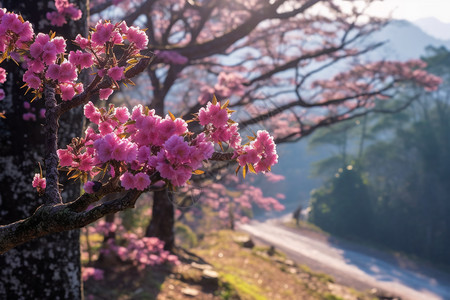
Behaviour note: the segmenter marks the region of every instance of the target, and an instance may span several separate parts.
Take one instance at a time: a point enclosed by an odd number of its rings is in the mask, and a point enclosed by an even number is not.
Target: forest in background
[[[450,246],[450,223],[448,217],[450,210],[449,194],[450,166],[450,91],[448,86],[450,70],[450,52],[444,47],[437,48],[429,47],[427,56],[422,59],[428,63],[428,70],[444,79],[444,83],[436,92],[419,94],[411,106],[399,113],[379,116],[370,116],[344,123],[317,133],[309,142],[312,147],[326,146],[336,148],[336,154],[320,161],[315,164],[315,174],[325,179],[325,183],[313,192],[310,199],[311,211],[309,220],[327,231],[337,235],[373,243],[440,264],[450,265],[448,250]],[[403,98],[411,95],[410,90],[405,90],[396,97]]]

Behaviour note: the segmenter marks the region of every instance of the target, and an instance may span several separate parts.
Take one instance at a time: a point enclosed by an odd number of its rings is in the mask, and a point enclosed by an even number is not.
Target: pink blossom
[[[82,14],[81,10],[77,8],[74,4],[68,2],[68,0],[56,0],[55,3],[57,10],[56,12],[47,13],[46,17],[50,21],[53,26],[61,26],[65,24],[66,22],[66,17],[70,18],[74,20],[77,20],[81,18]]]
[[[55,45],[56,52],[60,54],[65,52],[66,50],[66,41],[61,37],[54,37],[51,42]]]
[[[60,66],[56,64],[51,64],[48,68],[46,73],[46,77],[54,80],[58,80],[60,75]]]
[[[48,65],[55,63],[57,58],[57,55],[56,51],[49,51],[47,52],[43,52],[42,57],[43,62]]]
[[[28,62],[28,69],[35,73],[40,73],[44,71],[45,67],[44,63],[40,60],[36,60]]]
[[[128,109],[129,108],[122,106],[124,107],[116,107],[114,111],[115,115],[114,115],[118,120],[119,122],[124,123],[128,121],[130,117],[130,115]]]
[[[73,160],[72,155],[68,150],[64,149],[60,149],[56,151],[59,158],[61,167],[67,166],[71,166]]]
[[[178,52],[174,51],[156,51],[155,53],[159,59],[161,59],[164,63],[171,64],[185,64],[189,61],[188,60],[185,56],[180,55]]]
[[[130,28],[129,26],[127,33],[127,37],[129,41],[135,44],[138,49],[143,49],[147,47],[148,42],[148,38],[144,31],[143,31],[136,27],[132,26]]]
[[[89,68],[92,66],[93,62],[92,54],[90,53],[86,53],[82,52],[79,50],[75,51],[77,52],[71,51],[70,53],[68,59],[69,57],[69,62],[81,68]]]
[[[84,49],[89,46],[90,43],[88,39],[83,37],[79,34],[78,34],[75,39],[75,41],[79,46],[82,49]]]
[[[113,90],[109,88],[105,88],[107,89],[100,89],[99,94],[100,101],[101,100],[107,100],[109,97],[113,92]]]
[[[220,127],[226,125],[226,124],[228,120],[228,113],[226,109],[221,109],[220,102],[215,105],[210,102],[209,102],[206,107],[207,108],[201,108],[198,115],[199,121],[201,125],[205,126],[211,123],[212,124],[216,127]]]
[[[46,187],[46,179],[41,177],[41,175],[37,173],[34,176],[32,183],[32,186],[37,189],[38,192],[40,193],[44,191]]]
[[[129,173],[130,172],[126,172],[120,177],[121,183],[121,184],[126,190],[133,189],[134,187],[134,178],[133,174]]]
[[[151,154],[150,152],[150,148],[146,146],[143,146],[139,148],[137,156],[137,160],[141,163],[146,163],[148,160]]]
[[[23,81],[27,83],[29,87],[35,89],[39,89],[41,84],[41,81],[39,77],[37,76],[32,72],[28,70],[28,71],[25,72],[23,76]]]
[[[72,85],[70,84],[61,84],[60,87],[61,93],[61,97],[63,101],[67,101],[72,100],[75,94],[75,91]]]
[[[100,20],[96,25],[95,28],[95,32],[92,34],[91,39],[92,42],[99,46],[104,44],[108,41],[110,40],[111,35],[114,28],[114,25],[110,23],[104,23]]]
[[[57,27],[63,26],[66,22],[65,16],[57,12],[47,12],[46,15],[46,17],[50,22],[53,26],[59,26]]]
[[[94,160],[92,156],[85,152],[82,155],[78,156],[79,162],[78,169],[85,172],[90,172],[94,166]]]
[[[138,190],[142,191],[146,189],[149,186],[151,182],[149,177],[147,174],[140,172],[141,173],[137,173],[134,178],[134,187]]]
[[[0,83],[4,83],[6,80],[6,70],[0,67]]]
[[[4,99],[5,98],[5,94],[4,90],[0,88],[0,101]]]
[[[36,121],[36,115],[33,113],[29,112],[24,114],[23,113],[22,117],[24,121]]]
[[[184,141],[183,137],[179,136],[173,135],[164,143],[164,147],[166,151],[166,155],[169,160],[174,163],[187,163],[190,161],[191,147]]]
[[[100,112],[99,112],[91,101],[89,101],[84,107],[84,115],[92,122],[96,124],[100,124],[99,123],[101,116]]]
[[[86,267],[82,268],[82,280],[85,281],[86,281],[91,277],[95,280],[102,280],[104,277],[104,271],[100,269],[89,267]]]
[[[38,43],[42,45],[43,46],[49,42],[50,41],[50,37],[46,34],[40,33],[39,32],[35,39],[35,43]]]
[[[113,68],[109,69],[107,73],[113,80],[118,81],[122,79],[124,75],[124,67],[120,67],[116,66],[117,67],[111,67]]]
[[[36,42],[31,45],[29,51],[30,49],[30,55],[34,58],[36,59],[42,54],[43,50],[43,45],[37,42]]]
[[[61,82],[67,82],[74,81],[77,79],[77,75],[76,68],[74,65],[69,62],[65,62],[60,65],[60,72],[58,80]]]
[[[106,135],[113,132],[114,131],[114,127],[108,122],[104,121],[100,123],[98,128],[100,132],[102,135]]]

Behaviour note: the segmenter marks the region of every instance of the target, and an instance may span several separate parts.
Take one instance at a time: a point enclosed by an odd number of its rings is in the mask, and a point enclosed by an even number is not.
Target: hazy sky
[[[384,0],[373,4],[373,8],[370,12],[379,15],[385,16],[388,12],[392,11],[393,18],[398,19],[404,19],[412,21],[422,18],[430,17],[434,17],[446,23],[450,23],[450,0]]]

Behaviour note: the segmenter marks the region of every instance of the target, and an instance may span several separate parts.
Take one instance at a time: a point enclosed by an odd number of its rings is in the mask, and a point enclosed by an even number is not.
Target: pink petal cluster
[[[133,43],[136,47],[138,49],[145,49],[147,46],[148,42],[148,38],[144,31],[143,31],[136,27],[132,26],[128,29],[127,34],[127,36],[126,36],[130,43]]]
[[[4,83],[6,80],[6,70],[0,67],[0,83]]]
[[[88,52],[83,52],[79,50],[75,51],[71,51],[68,58],[70,63],[75,66],[76,66],[81,69],[86,68],[90,68],[93,64],[94,63],[93,58],[93,54],[92,54]]]
[[[125,172],[120,178],[122,186],[127,190],[132,189],[136,189],[142,191],[149,187],[151,183],[151,181],[148,175],[144,173],[141,172],[134,175],[133,174],[129,172]]]
[[[100,269],[91,267],[83,267],[82,270],[82,279],[83,281],[87,281],[90,278],[92,278],[97,281],[99,280],[103,280],[104,276],[104,271]]]
[[[46,179],[41,177],[41,175],[37,173],[34,176],[32,183],[32,186],[37,189],[38,192],[41,193],[45,190],[46,186]]]
[[[57,154],[60,161],[60,167],[69,167],[80,170],[86,172],[93,172],[93,169],[96,165],[98,163],[95,157],[92,156],[92,150],[88,148],[86,149],[76,151],[75,149],[68,145],[67,149],[58,149]]]
[[[242,150],[242,154],[239,155],[237,159],[238,162],[241,167],[245,166],[249,164],[253,165],[256,172],[261,172],[270,171],[271,166],[272,166],[278,162],[278,156],[276,152],[276,146],[272,138],[267,131],[263,130],[259,130],[256,135],[256,139],[249,144],[248,146],[244,146]]]
[[[198,115],[198,119],[200,124],[206,127],[207,132],[208,131],[210,140],[215,143],[219,143],[224,142],[228,143],[231,148],[236,149],[240,149],[241,139],[240,135],[238,131],[238,124],[234,123],[228,122],[229,118],[229,112],[227,108],[222,108],[220,104],[221,103],[213,104],[209,101],[205,107],[200,109]]]
[[[55,4],[57,11],[55,12],[47,12],[46,16],[53,26],[58,26],[58,27],[62,26],[67,23],[66,18],[74,20],[78,20],[81,18],[82,14],[81,10],[77,8],[77,6],[71,3],[67,0],[55,0]]]
[[[164,119],[156,115],[154,111],[139,105],[134,108],[131,114],[126,107],[115,107],[111,104],[108,108],[97,108],[90,102],[84,106],[85,116],[95,125],[86,129],[86,135],[84,139],[79,139],[79,145],[70,145],[65,149],[57,150],[61,166],[77,169],[88,173],[92,176],[96,170],[105,170],[108,165],[111,176],[120,178],[121,185],[127,190],[136,189],[143,191],[151,185],[150,176],[158,172],[165,182],[169,182],[175,186],[181,186],[185,184],[196,170],[202,167],[202,162],[211,158],[214,152],[213,140],[225,141],[236,150],[236,156],[240,156],[240,162],[252,163],[258,171],[266,171],[276,162],[277,157],[273,140],[265,131],[259,131],[255,140],[244,148],[240,144],[241,140],[236,123],[228,122],[228,110],[220,108],[220,104],[210,104],[199,112],[199,119],[204,120],[205,132],[200,133],[195,137],[188,130],[187,122],[182,119],[167,115]],[[92,187],[90,183],[85,186],[87,192],[91,191]],[[251,154],[255,158],[250,159]]]
[[[173,265],[179,264],[179,261],[177,257],[164,249],[164,242],[155,237],[141,237],[134,233],[129,232],[120,224],[120,220],[115,223],[108,223],[104,221],[99,221],[94,229],[95,232],[105,235],[111,232],[116,232],[116,237],[120,237],[120,239],[109,239],[106,247],[101,250],[102,255],[108,255],[113,254],[124,262],[131,263],[140,269],[143,269],[150,266],[160,265],[166,263]]]
[[[186,64],[188,61],[188,59],[177,52],[168,50],[169,51],[155,51],[155,53],[159,59],[163,62],[167,64],[182,65]]]
[[[199,123],[204,126],[211,124],[217,128],[226,125],[229,117],[228,118],[228,113],[227,109],[222,109],[220,105],[220,103],[215,104],[215,105],[210,102],[209,102],[206,107],[207,108],[201,108],[198,113]]]
[[[165,142],[162,149],[158,154],[156,160],[156,170],[158,170],[162,177],[169,179],[174,186],[182,186],[191,178],[192,171],[201,166],[201,161],[210,158],[213,152],[213,145],[205,141],[201,141],[202,137],[191,146],[180,136],[174,135]]]
[[[32,40],[34,33],[32,26],[29,22],[22,22],[17,14],[13,13],[6,12],[6,9],[2,8],[0,10],[0,52],[4,52],[7,51],[8,47],[12,48],[11,52],[22,48],[27,44],[24,44]]]
[[[243,84],[244,83],[244,79],[240,74],[236,73],[230,73],[220,72],[218,77],[218,81],[214,88],[214,93],[218,95],[221,98],[228,98],[233,95],[239,96],[243,96],[245,92],[245,88]]]
[[[141,50],[146,48],[148,43],[148,38],[145,32],[137,27],[132,26],[128,27],[125,21],[114,24],[101,20],[99,20],[96,24],[90,40],[79,36],[76,37],[76,41],[80,46],[81,49],[85,49],[89,46],[92,48],[97,48],[98,52],[104,50],[105,44],[109,43],[113,45],[122,44],[124,40],[128,40],[132,48],[136,50]]]
[[[23,120],[26,121],[36,121],[37,119],[36,108],[32,107],[29,102],[25,102],[27,101],[23,102],[23,106],[27,112],[22,115]],[[45,109],[44,109],[40,111],[39,116],[41,118],[45,118]]]
[[[37,90],[41,88],[42,75],[45,74],[45,78],[57,81],[59,83],[67,83],[71,84],[73,91],[69,91],[67,86],[62,88],[60,86],[60,92],[64,92],[64,100],[71,100],[76,91],[73,88],[78,77],[76,66],[67,60],[58,65],[57,60],[59,55],[65,53],[66,47],[66,43],[64,39],[60,37],[55,37],[51,39],[49,35],[39,33],[36,37],[34,41],[30,46],[30,57],[25,57],[27,64],[28,70],[24,73],[23,80],[27,83],[29,87]]]

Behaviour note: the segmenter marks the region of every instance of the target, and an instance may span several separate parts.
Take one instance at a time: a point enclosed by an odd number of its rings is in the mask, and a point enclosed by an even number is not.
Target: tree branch
[[[46,111],[45,115],[46,121],[45,126],[46,142],[45,140],[46,151],[45,155],[46,185],[44,197],[44,203],[48,205],[53,204],[62,203],[62,199],[59,190],[59,181],[58,168],[59,159],[57,154],[58,144],[58,129],[59,125],[58,123],[59,117],[57,113],[57,103],[55,95],[55,88],[49,84],[45,84],[44,89],[45,105]]]
[[[25,219],[6,225],[0,227],[0,255],[11,249],[19,245],[38,237],[53,233],[81,228],[97,220],[106,215],[134,207],[136,201],[142,192],[137,190],[129,190],[123,197],[105,202],[87,211],[79,211],[80,206],[74,205],[78,201],[87,204],[86,199],[95,200],[99,199],[98,195],[90,196],[83,195],[77,200],[71,203],[63,204],[46,205],[39,206],[33,215]]]

